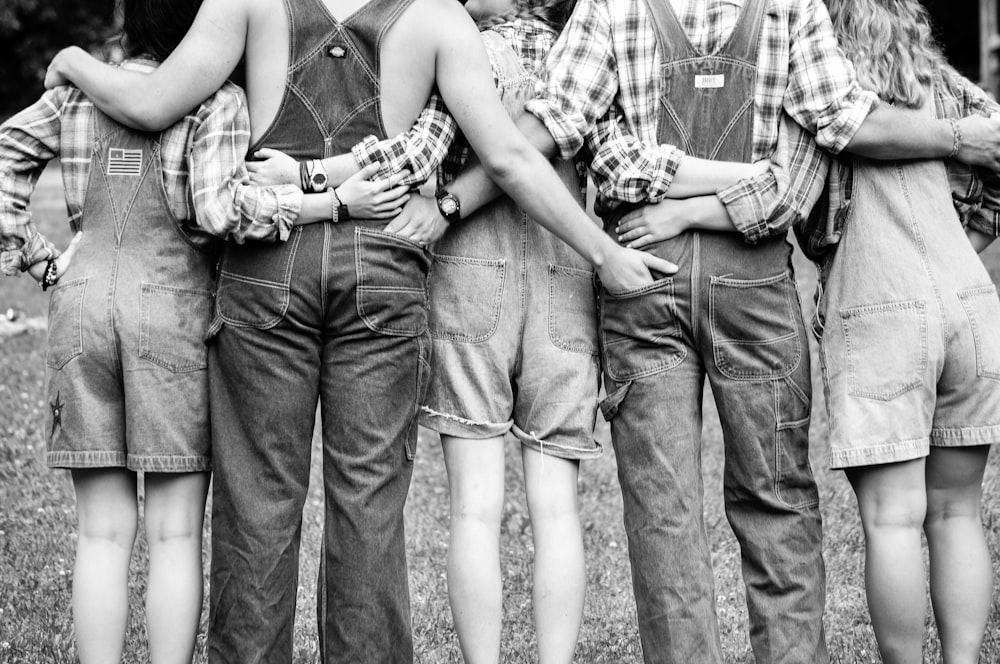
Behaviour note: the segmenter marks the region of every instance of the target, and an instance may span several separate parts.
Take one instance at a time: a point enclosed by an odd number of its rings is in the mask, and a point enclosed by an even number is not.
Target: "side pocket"
[[[548,268],[549,273],[548,322],[550,340],[557,348],[573,352],[597,355],[597,308],[594,288],[593,273],[587,270],[550,264]]]
[[[926,313],[924,301],[913,300],[856,307],[841,310],[840,315],[846,346],[849,392],[851,396],[884,401],[888,401],[922,385],[928,362]]]
[[[503,260],[492,260],[446,255],[435,255],[428,279],[428,287],[430,306],[430,334],[437,339],[465,343],[480,343],[492,337],[498,327],[507,263]]]
[[[140,296],[139,356],[174,373],[182,373],[202,370],[207,367],[207,347],[204,341],[212,313],[212,295],[211,291],[186,289],[143,283]]]
[[[428,328],[428,313],[426,283],[431,261],[430,254],[423,246],[397,235],[358,226],[355,230],[355,265],[357,281],[356,304],[358,315],[371,331],[384,335],[413,337],[423,334]]]
[[[425,401],[432,376],[431,356],[433,347],[428,335],[420,335],[416,340],[418,348],[417,381],[417,392],[415,401],[410,433],[406,438],[405,447],[406,458],[411,463],[415,462],[419,440],[418,428],[420,408]]]
[[[83,278],[57,285],[52,291],[49,303],[48,328],[48,346],[46,358],[47,366],[55,370],[62,369],[68,362],[83,353],[82,328],[83,302],[87,279]]]
[[[977,373],[978,377],[1000,380],[1000,304],[994,284],[961,291],[958,296],[968,317],[974,337]]]
[[[677,319],[673,278],[669,277],[637,290],[614,294],[602,289],[599,303],[601,330],[601,346],[605,370],[610,378],[616,382],[625,382],[670,370],[680,364],[688,353],[680,340],[681,334]]]
[[[778,499],[788,506],[799,509],[818,506],[819,502],[818,490],[809,459],[809,430],[811,397],[789,376],[772,382],[776,407],[775,456],[775,491]]]
[[[272,328],[285,316],[289,303],[289,287],[294,257],[302,234],[294,231],[287,242],[267,243],[250,242],[240,245],[231,242],[226,244],[223,252],[217,290],[217,321],[233,326],[266,329]]]

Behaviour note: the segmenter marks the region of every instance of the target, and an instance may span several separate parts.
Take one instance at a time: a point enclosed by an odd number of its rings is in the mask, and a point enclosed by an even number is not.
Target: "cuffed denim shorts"
[[[443,434],[479,440],[512,432],[522,444],[546,454],[571,459],[594,458],[602,452],[593,437],[600,377],[598,355],[595,289],[592,270],[578,255],[504,199],[448,232],[439,245],[429,280],[430,326],[433,343],[433,375],[421,415],[421,424]]]

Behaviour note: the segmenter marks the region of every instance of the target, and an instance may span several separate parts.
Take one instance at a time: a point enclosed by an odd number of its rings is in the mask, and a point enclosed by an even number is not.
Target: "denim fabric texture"
[[[725,448],[724,498],[727,517],[740,544],[750,621],[750,642],[757,662],[820,663],[828,661],[823,624],[825,581],[818,493],[809,462],[808,431],[811,391],[809,353],[791,263],[791,246],[780,236],[749,245],[738,233],[687,232],[647,249],[681,267],[678,273],[634,292],[600,294],[601,345],[607,396],[601,407],[610,423],[624,499],[625,519],[644,660],[649,663],[722,662],[711,558],[704,516],[701,459],[702,405],[706,377],[718,408]],[[723,49],[707,57],[695,51],[667,2],[646,2],[659,33],[663,114],[657,142],[681,146],[697,157],[747,161],[751,158],[754,94],[760,25],[767,2],[750,0]],[[616,218],[606,220],[613,232]]]
[[[879,162],[853,159],[853,197],[840,242],[823,267],[824,285],[817,313],[821,337],[821,355],[830,426],[830,464],[834,467],[862,466],[902,461],[927,456],[931,445],[950,446],[992,444],[1000,440],[1000,343],[990,331],[1000,329],[1000,301],[987,271],[967,240],[953,205],[945,163],[939,161]],[[929,102],[923,112],[933,113]]]
[[[120,467],[149,472],[189,472],[210,470],[211,443],[208,416],[207,350],[204,339],[211,319],[214,253],[212,241],[190,242],[183,224],[172,215],[164,191],[157,137],[130,131],[95,110],[93,123],[94,141],[89,182],[80,220],[83,236],[72,264],[51,292],[47,356],[48,436],[47,462],[50,466],[68,468]]]
[[[302,514],[310,473],[311,446],[318,403],[321,417],[325,506],[323,549],[317,591],[320,653],[323,664],[368,662],[407,663],[413,659],[403,515],[416,450],[418,409],[430,374],[426,279],[431,255],[421,246],[383,231],[384,222],[349,221],[296,227],[286,243],[227,245],[221,267],[209,362],[213,431],[216,442],[208,661],[215,663],[291,662]],[[381,39],[409,3],[397,0],[373,0],[340,23],[317,0],[288,1],[291,53],[284,101],[259,146],[278,148],[304,159],[347,152],[365,134],[386,137],[380,114],[378,51]]]
[[[512,431],[522,444],[546,454],[573,459],[596,458],[602,450],[593,438],[599,388],[596,301],[592,268],[582,257],[526,215],[506,196],[449,228],[436,247],[429,285],[431,334],[433,339],[434,374],[421,415],[422,424],[441,433],[471,439],[494,437]],[[502,99],[513,112],[531,95],[534,80],[505,40],[492,31],[483,33]],[[574,163],[566,161],[555,164],[570,193],[579,196],[581,189]]]

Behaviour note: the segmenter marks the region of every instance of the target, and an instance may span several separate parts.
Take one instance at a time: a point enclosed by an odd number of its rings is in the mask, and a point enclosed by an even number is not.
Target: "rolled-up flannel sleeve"
[[[29,207],[29,201],[38,179],[46,164],[60,153],[61,112],[70,90],[62,87],[47,92],[35,103],[12,117],[0,126],[0,272],[8,276],[14,276],[36,264],[56,257],[61,253],[35,227]]]
[[[817,144],[835,154],[841,152],[853,138],[861,124],[878,103],[877,95],[860,87],[853,66],[840,50],[828,12],[822,0],[807,0],[793,25],[789,56],[789,79],[783,108],[800,124],[815,135]]]
[[[1000,237],[1000,174],[990,171],[984,171],[980,173],[982,181],[982,199],[980,204],[971,214],[968,219],[968,227],[994,237]]]
[[[611,23],[606,4],[592,0],[581,0],[559,38],[548,55],[539,75],[535,99],[526,104],[525,109],[536,117],[545,125],[555,142],[562,159],[572,158],[584,144],[585,138],[600,117],[608,111],[619,88],[616,58],[613,49]]]
[[[804,221],[821,195],[829,168],[829,158],[816,144],[812,136],[787,115],[782,113],[776,151],[771,157],[771,167],[768,172],[739,182],[717,193],[735,226],[749,243],[756,243],[766,238],[785,234],[789,228]]]
[[[394,137],[380,141],[374,136],[367,136],[352,148],[352,154],[361,168],[378,162],[379,168],[376,177],[385,178],[405,170],[411,173],[399,183],[407,185],[421,185],[432,176],[447,154],[457,133],[457,124],[439,95],[434,93],[412,127],[408,130]]]
[[[251,184],[244,159],[249,146],[250,128],[245,98],[234,86],[228,86],[217,96],[221,103],[211,105],[195,130],[188,158],[190,192],[194,207],[197,227],[221,238],[228,238],[240,243],[250,240],[274,241],[287,239],[301,209],[302,191],[295,185],[262,186]]]
[[[593,156],[591,163],[591,172],[599,193],[605,198],[632,203],[644,202],[657,203],[665,198],[684,153],[673,145],[647,145],[622,127],[622,115],[617,105],[613,105],[609,112],[596,123],[593,131],[588,134],[586,143]]]

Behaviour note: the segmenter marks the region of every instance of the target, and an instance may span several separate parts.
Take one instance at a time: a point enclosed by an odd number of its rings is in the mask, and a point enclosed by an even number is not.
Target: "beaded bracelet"
[[[948,155],[949,160],[950,159],[957,157],[962,146],[962,138],[963,140],[961,129],[958,121],[953,118],[948,118],[947,120],[951,126],[953,134],[953,145],[951,151]]]
[[[40,284],[43,291],[46,291],[58,281],[57,273],[58,267],[54,259],[48,259],[45,270]]]

